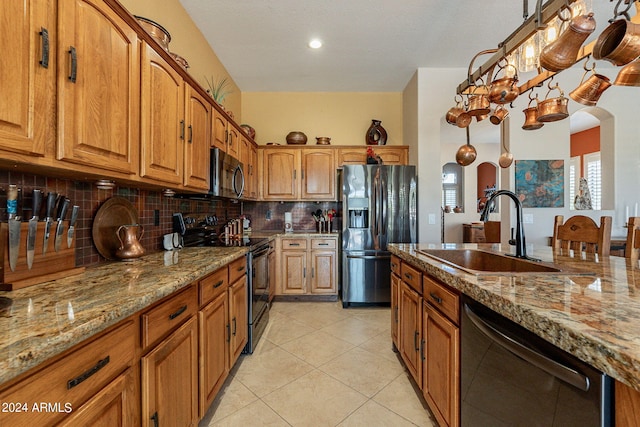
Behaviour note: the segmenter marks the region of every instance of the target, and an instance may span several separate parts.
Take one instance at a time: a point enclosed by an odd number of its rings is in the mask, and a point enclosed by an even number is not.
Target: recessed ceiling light
[[[322,42],[318,39],[314,39],[309,42],[308,46],[313,49],[318,49],[322,46]]]

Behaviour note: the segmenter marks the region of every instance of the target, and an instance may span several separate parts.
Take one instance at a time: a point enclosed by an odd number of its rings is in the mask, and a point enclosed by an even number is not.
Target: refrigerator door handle
[[[417,184],[415,181],[410,184],[409,199],[409,221],[410,235],[411,243],[417,243]]]
[[[388,200],[385,187],[385,181],[380,179],[380,187],[381,209],[381,225],[379,233],[386,236],[386,231],[388,226],[387,221],[388,220],[387,216],[387,206]]]

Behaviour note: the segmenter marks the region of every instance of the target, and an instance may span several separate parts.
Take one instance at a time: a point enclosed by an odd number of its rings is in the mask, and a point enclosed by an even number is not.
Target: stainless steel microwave
[[[243,165],[240,161],[217,148],[212,148],[210,154],[211,161],[210,174],[210,190],[209,195],[213,197],[221,197],[235,199],[242,199],[245,186],[245,178],[243,169]]]

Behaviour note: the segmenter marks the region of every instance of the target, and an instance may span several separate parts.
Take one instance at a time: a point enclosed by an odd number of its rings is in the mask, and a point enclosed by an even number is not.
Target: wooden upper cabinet
[[[258,152],[256,144],[250,144],[251,158],[251,167],[250,171],[251,173],[250,178],[252,182],[251,189],[250,197],[253,199],[257,199],[259,194],[258,171]]]
[[[381,157],[385,165],[408,165],[408,156],[409,146],[370,146],[377,155]],[[359,165],[366,164],[366,151],[369,146],[365,146],[361,147],[346,147],[338,149],[337,167],[341,167],[344,165]]]
[[[213,113],[213,130],[212,147],[216,147],[224,151],[228,150],[227,149],[227,145],[228,133],[227,129],[228,125],[228,121],[225,116],[214,108]]]
[[[229,123],[227,127],[227,148],[226,153],[239,160],[241,159],[241,149],[240,132],[233,124]]]
[[[336,200],[336,173],[335,154],[334,150],[318,149],[303,149],[301,158],[302,164],[302,181],[301,198],[313,200]]]
[[[213,107],[206,99],[195,90],[191,86],[187,85],[186,110],[186,142],[184,146],[184,156],[185,160],[184,169],[184,185],[188,187],[209,190],[209,167],[210,157],[209,153],[211,145],[211,129],[210,124],[212,119]]]
[[[298,175],[297,168],[300,162],[300,151],[295,149],[270,149],[263,152],[263,179],[264,191],[263,198],[266,200],[293,200],[297,199],[299,194],[298,187]]]
[[[57,159],[111,171],[133,174],[138,172],[139,132],[140,56],[137,33],[102,0],[59,0],[58,5],[58,134]]]
[[[26,154],[43,156],[46,146],[53,147],[55,143],[55,106],[54,102],[56,67],[55,44],[55,14],[53,2],[44,0],[32,1],[3,1],[0,10],[0,50],[3,56],[1,69],[0,91],[0,149]]]
[[[186,129],[184,118],[185,103],[184,98],[184,85],[182,77],[149,45],[144,42],[142,56],[142,79],[141,120],[142,136],[141,147],[142,157],[140,175],[144,178],[149,178],[173,184],[182,184],[183,146]]]

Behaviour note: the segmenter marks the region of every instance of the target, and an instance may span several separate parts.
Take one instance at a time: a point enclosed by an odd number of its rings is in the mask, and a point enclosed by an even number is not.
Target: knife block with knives
[[[0,290],[14,290],[40,283],[84,272],[84,267],[76,268],[75,261],[76,238],[72,240],[71,247],[67,247],[66,240],[57,253],[54,248],[54,232],[50,232],[52,236],[47,243],[47,250],[43,256],[43,250],[44,242],[42,238],[45,231],[45,222],[37,222],[37,238],[35,242],[35,253],[32,268],[28,269],[27,260],[27,251],[26,238],[29,226],[29,222],[21,222],[21,238],[15,271],[11,270],[9,262],[8,223],[0,223],[0,248],[2,263],[0,271]],[[64,220],[66,230],[68,230],[69,220]]]
[[[43,222],[38,222],[40,207],[43,196],[41,190],[34,189],[32,195],[32,218],[27,222],[22,222],[16,215],[15,200],[19,200],[16,189],[13,184],[9,189],[7,207],[10,216],[8,222],[0,224],[0,258],[2,262],[0,269],[0,290],[14,290],[50,280],[53,280],[82,272],[84,268],[75,268],[75,224],[78,214],[79,206],[74,206],[70,222],[64,219],[70,204],[70,200],[53,192],[49,192],[46,201],[46,214]],[[57,201],[58,207],[57,220],[53,220],[54,209]]]

